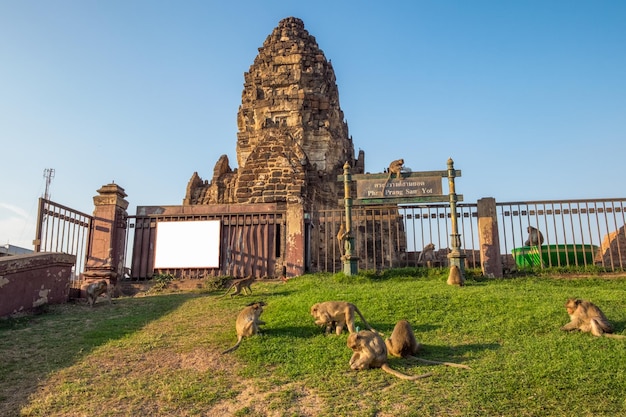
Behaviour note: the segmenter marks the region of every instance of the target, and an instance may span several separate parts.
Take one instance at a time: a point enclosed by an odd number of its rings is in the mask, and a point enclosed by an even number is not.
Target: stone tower
[[[256,203],[284,202],[302,203],[306,210],[312,208],[337,208],[339,199],[343,197],[343,184],[337,182],[337,175],[343,175],[343,166],[347,161],[352,167],[352,174],[364,173],[364,154],[361,150],[355,159],[354,148],[340,105],[334,70],[315,40],[307,31],[302,20],[291,16],[282,20],[266,39],[248,72],[244,74],[244,86],[241,105],[237,117],[238,130],[236,146],[238,169],[231,169],[227,156],[223,155],[216,164],[211,182],[203,181],[196,172],[191,176],[183,205],[202,204]]]

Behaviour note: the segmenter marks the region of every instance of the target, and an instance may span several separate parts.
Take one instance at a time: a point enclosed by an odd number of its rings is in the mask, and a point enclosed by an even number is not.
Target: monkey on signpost
[[[387,180],[390,180],[393,174],[394,175],[395,173],[395,178],[402,178],[402,174],[401,174],[404,163],[404,159],[399,159],[391,162],[388,169],[388,176]]]
[[[340,225],[339,230],[337,234],[337,238],[339,246],[340,252],[340,256],[343,258],[345,254],[345,241],[349,239],[350,237],[350,232],[346,230],[345,224],[342,222]]]

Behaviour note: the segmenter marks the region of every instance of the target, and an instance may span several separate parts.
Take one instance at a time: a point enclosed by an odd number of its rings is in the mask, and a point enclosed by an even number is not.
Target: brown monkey
[[[88,285],[86,291],[87,296],[87,300],[91,307],[93,308],[97,298],[101,295],[105,295],[108,300],[110,305],[112,303],[111,296],[108,286],[107,280],[99,280],[101,281],[94,282]]]
[[[529,234],[528,238],[523,245],[528,246],[540,246],[543,244],[544,240],[542,233],[536,228],[528,225],[527,230]]]
[[[565,304],[566,309],[571,321],[559,329],[566,331],[579,330],[583,332],[591,332],[591,334],[598,337],[603,336],[617,338],[626,338],[626,336],[620,335],[613,335],[613,327],[604,314],[597,306],[589,301],[580,299],[569,298]]]
[[[347,231],[344,223],[341,223],[340,226],[339,230],[337,234],[337,238],[340,250],[340,254],[342,258],[343,257],[345,253],[344,241],[349,238],[350,233]]]
[[[391,178],[394,173],[396,178],[402,178],[401,171],[404,164],[404,160],[403,159],[399,159],[391,162],[388,169],[388,176],[387,180],[391,179]]]
[[[311,307],[310,314],[316,319],[315,324],[322,326],[327,326],[325,331],[328,335],[332,330],[332,327],[335,326],[336,334],[341,334],[345,325],[351,334],[355,332],[354,319],[354,312],[358,314],[366,327],[373,330],[371,326],[367,322],[357,307],[351,303],[340,301],[326,301],[328,302],[316,303]]]
[[[423,359],[415,356],[422,346],[416,339],[411,326],[407,320],[399,320],[396,325],[390,337],[385,340],[385,344],[387,348],[389,355],[418,361],[429,364],[442,364],[448,366],[467,369],[471,369],[469,366],[455,363],[430,360]]]
[[[418,265],[423,263],[430,267],[431,267],[433,262],[437,261],[437,255],[435,251],[435,245],[432,243],[428,243],[430,244],[425,245],[423,249],[418,258]]]
[[[362,330],[357,333],[353,333],[348,336],[347,345],[354,352],[349,362],[351,369],[356,370],[366,370],[372,368],[380,368],[384,371],[399,378],[407,380],[415,380],[433,375],[431,373],[427,373],[420,375],[407,375],[393,369],[387,364],[387,349],[385,343],[381,337],[376,333],[368,330]]]
[[[451,265],[450,268],[449,276],[447,282],[448,285],[451,285],[464,286],[464,279],[462,275],[461,274],[459,267],[456,265]]]
[[[226,291],[221,297],[225,297],[232,288],[235,287],[235,291],[229,295],[232,297],[241,293],[241,291],[247,289],[248,294],[252,294],[251,285],[257,280],[253,275],[249,277],[243,278],[233,280],[232,282]],[[245,296],[246,291],[242,292]]]
[[[263,311],[264,302],[260,301],[255,303],[250,304],[240,312],[236,320],[236,329],[238,340],[234,346],[222,352],[224,354],[231,352],[237,349],[244,337],[248,337],[254,335],[259,334],[260,330],[259,326],[266,324],[259,319],[259,318]]]

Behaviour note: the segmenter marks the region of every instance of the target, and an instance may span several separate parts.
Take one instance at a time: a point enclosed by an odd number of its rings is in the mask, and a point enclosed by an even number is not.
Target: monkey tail
[[[381,367],[382,370],[388,373],[401,379],[408,380],[415,380],[432,376],[434,374],[431,372],[426,373],[419,375],[409,375],[405,374],[393,369],[387,364],[383,364]]]
[[[626,339],[626,337],[625,335],[621,335],[609,333],[604,333],[603,335],[606,337],[616,339]]]
[[[356,305],[355,304],[354,308],[357,313],[366,327],[370,330],[374,332],[378,333],[365,319],[364,317]]]
[[[240,336],[239,335],[237,343],[232,347],[222,352],[222,354],[226,354],[231,352],[237,349],[239,346],[243,338],[244,337]]]
[[[222,295],[218,297],[221,298],[225,297],[234,286],[234,284],[231,284],[227,289],[223,295],[222,293]]]
[[[472,369],[472,368],[466,365],[456,363],[439,361],[429,360],[413,356],[406,356],[406,359],[416,360],[417,361],[428,364],[439,364],[447,366],[460,368],[467,369]]]

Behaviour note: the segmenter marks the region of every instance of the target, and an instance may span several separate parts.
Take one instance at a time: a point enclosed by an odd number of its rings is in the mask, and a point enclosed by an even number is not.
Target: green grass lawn
[[[506,416],[626,416],[626,341],[558,331],[569,320],[563,305],[568,296],[584,297],[599,305],[620,334],[626,334],[625,279],[525,277],[509,279],[483,279],[469,271],[465,288],[447,286],[447,270],[418,270],[414,269],[391,270],[379,275],[365,273],[349,278],[342,275],[307,275],[281,283],[255,283],[253,295],[219,298],[222,292],[206,290],[115,299],[113,305],[101,301],[91,310],[85,303],[50,307],[45,314],[0,321],[0,416]],[[422,364],[394,358],[388,361],[393,368],[409,374],[433,373],[433,377],[412,381],[400,380],[379,370],[352,372],[347,364],[352,352],[346,345],[347,334],[325,336],[309,314],[311,304],[329,300],[344,300],[356,304],[372,326],[388,335],[398,320],[408,319],[424,347],[421,357],[470,365],[472,370]],[[225,356],[219,353],[236,342],[235,317],[246,304],[259,300],[267,302],[262,318],[266,323],[263,335],[244,339],[239,349]]]

